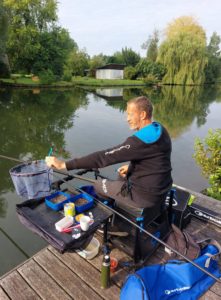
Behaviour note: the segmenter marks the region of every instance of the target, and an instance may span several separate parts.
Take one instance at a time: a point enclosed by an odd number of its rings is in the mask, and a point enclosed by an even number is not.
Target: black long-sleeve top
[[[133,191],[142,194],[150,193],[152,195],[161,195],[165,193],[172,184],[171,171],[171,140],[167,131],[162,125],[154,121],[152,124],[146,126],[138,131],[133,135],[127,138],[123,143],[111,148],[93,153],[83,157],[70,160],[66,162],[66,167],[68,170],[77,169],[104,168],[103,167],[123,162],[130,161],[127,178],[130,182]]]

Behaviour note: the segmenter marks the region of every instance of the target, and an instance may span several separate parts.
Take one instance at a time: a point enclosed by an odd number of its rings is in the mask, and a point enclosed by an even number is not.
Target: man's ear
[[[141,119],[143,120],[147,118],[147,113],[144,111],[142,111],[141,114]]]

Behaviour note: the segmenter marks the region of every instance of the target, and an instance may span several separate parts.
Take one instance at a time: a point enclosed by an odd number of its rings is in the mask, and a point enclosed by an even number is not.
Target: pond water
[[[221,128],[221,89],[216,87],[166,87],[150,89],[134,88],[101,89],[87,90],[83,89],[51,90],[0,89],[0,154],[23,160],[30,159],[43,159],[53,144],[57,156],[65,158],[84,155],[91,152],[111,147],[120,143],[132,133],[128,128],[125,111],[127,100],[140,95],[148,95],[154,104],[154,120],[161,122],[168,130],[172,138],[173,145],[172,162],[174,183],[198,191],[207,186],[207,181],[201,176],[200,171],[192,157],[194,150],[194,141],[196,137],[205,138],[209,128]],[[0,275],[5,273],[44,247],[47,243],[25,228],[18,220],[15,209],[15,204],[23,201],[15,193],[14,187],[8,170],[17,164],[12,161],[0,159],[0,251]],[[116,172],[117,165],[103,168],[102,173],[114,179]]]

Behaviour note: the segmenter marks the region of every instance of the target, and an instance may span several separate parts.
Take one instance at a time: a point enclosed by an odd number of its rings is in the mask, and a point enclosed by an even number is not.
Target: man
[[[53,157],[46,157],[46,162],[49,167],[54,167],[58,169],[68,169],[66,170],[100,168],[122,162],[130,161],[130,165],[124,165],[118,169],[121,179],[112,181],[105,179],[98,179],[94,186],[96,191],[99,195],[109,197],[115,199],[117,205],[121,207],[127,206],[137,208],[144,208],[148,207],[152,211],[159,210],[166,197],[166,195],[172,184],[171,171],[171,140],[165,128],[160,124],[156,122],[152,122],[152,115],[153,107],[151,101],[147,98],[142,96],[130,100],[127,105],[127,120],[131,129],[136,131],[133,135],[127,138],[125,142],[112,148],[96,152],[80,158],[75,158],[65,162]]]

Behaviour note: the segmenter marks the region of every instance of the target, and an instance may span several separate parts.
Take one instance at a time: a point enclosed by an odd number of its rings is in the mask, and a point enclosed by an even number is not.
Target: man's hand
[[[122,177],[126,177],[126,176],[128,169],[129,166],[128,165],[124,165],[119,168],[117,169],[119,170],[117,170],[120,176]]]
[[[60,170],[66,170],[66,166],[65,161],[60,160],[53,156],[47,156],[45,159],[45,161],[48,167],[52,167],[57,169]]]

